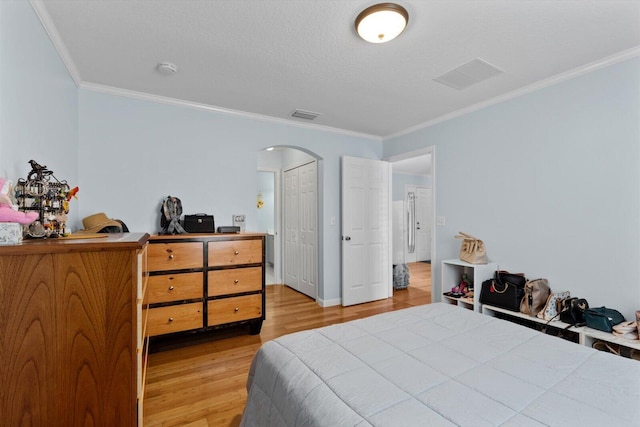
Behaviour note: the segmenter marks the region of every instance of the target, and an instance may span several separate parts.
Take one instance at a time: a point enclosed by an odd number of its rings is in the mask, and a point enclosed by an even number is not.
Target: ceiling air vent
[[[318,113],[297,109],[291,113],[291,117],[303,119],[308,120],[313,120],[319,116],[320,116],[320,113]]]
[[[504,71],[481,59],[476,58],[445,73],[435,78],[434,81],[459,90],[464,89],[472,85],[488,79],[499,74],[504,73]]]

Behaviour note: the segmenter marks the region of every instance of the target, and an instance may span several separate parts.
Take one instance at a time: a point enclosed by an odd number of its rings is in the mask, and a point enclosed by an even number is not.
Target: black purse
[[[560,305],[558,310],[560,319],[561,321],[570,325],[571,326],[582,326],[585,324],[584,319],[584,313],[589,307],[587,299],[572,297],[561,300]]]
[[[519,312],[522,299],[524,295],[524,290],[526,279],[523,274],[517,273],[510,273],[506,271],[496,271],[493,279],[486,280],[482,284],[480,298],[480,303],[503,308],[512,311]]]

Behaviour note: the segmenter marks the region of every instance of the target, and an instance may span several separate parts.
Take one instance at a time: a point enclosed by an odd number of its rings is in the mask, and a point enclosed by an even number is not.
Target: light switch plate
[[[436,219],[436,225],[439,226],[444,226],[446,222],[445,217],[446,216],[437,216]]]

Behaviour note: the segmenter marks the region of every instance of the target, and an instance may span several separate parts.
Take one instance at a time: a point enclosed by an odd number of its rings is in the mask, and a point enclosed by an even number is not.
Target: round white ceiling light
[[[393,3],[381,3],[369,7],[362,11],[357,17],[355,21],[356,32],[365,40],[372,43],[384,43],[392,40],[404,31],[408,22],[408,12],[400,5]]]

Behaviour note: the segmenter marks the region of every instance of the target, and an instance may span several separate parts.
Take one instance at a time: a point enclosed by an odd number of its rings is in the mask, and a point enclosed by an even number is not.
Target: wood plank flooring
[[[250,336],[245,329],[233,328],[223,331],[213,340],[180,348],[150,354],[144,405],[144,420],[146,426],[187,426],[191,427],[222,426],[234,427],[239,425],[247,395],[245,387],[251,360],[262,343],[285,334],[351,320],[431,302],[431,265],[427,263],[410,263],[410,284],[407,289],[394,291],[393,298],[347,307],[337,306],[322,308],[311,299],[283,285],[268,286],[266,296],[266,317],[260,335]]]

